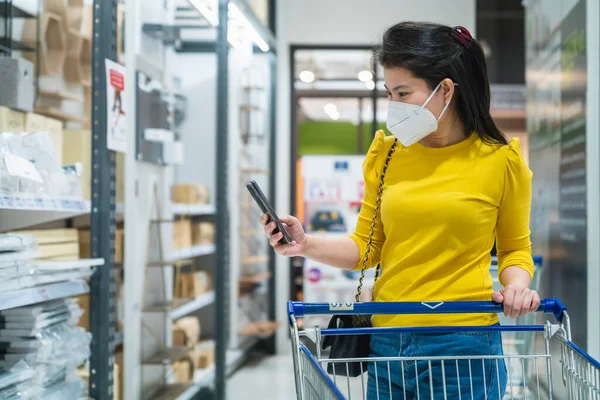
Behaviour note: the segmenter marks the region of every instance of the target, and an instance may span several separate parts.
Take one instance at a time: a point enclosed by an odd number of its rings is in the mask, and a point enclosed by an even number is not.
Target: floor
[[[228,399],[263,400],[295,399],[295,387],[292,360],[291,354],[265,358],[251,362],[235,374],[228,382]]]

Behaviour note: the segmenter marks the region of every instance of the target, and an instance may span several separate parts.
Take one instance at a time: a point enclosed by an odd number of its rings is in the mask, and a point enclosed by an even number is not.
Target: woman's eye
[[[397,94],[400,96],[398,97],[403,97],[409,94],[405,92],[401,92]]]
[[[390,93],[392,92],[386,91],[386,96],[389,98],[391,98],[392,94]]]

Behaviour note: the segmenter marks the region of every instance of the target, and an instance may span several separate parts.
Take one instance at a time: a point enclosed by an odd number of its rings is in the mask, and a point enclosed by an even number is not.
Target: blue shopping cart
[[[348,369],[348,363],[359,363],[368,362],[386,366],[389,374],[391,363],[401,363],[404,380],[405,363],[429,362],[429,380],[432,373],[431,363],[441,364],[442,374],[462,362],[483,364],[487,361],[506,363],[509,383],[504,394],[507,398],[555,399],[560,397],[559,392],[564,394],[567,399],[600,399],[600,364],[572,342],[569,317],[566,309],[558,299],[544,299],[537,312],[553,315],[555,322],[548,321],[541,325],[517,325],[486,327],[437,327],[326,329],[315,328],[299,330],[297,319],[309,315],[370,314],[435,314],[458,313],[502,313],[502,305],[493,302],[377,303],[347,303],[341,304],[289,302],[288,309],[293,352],[297,400],[319,400],[366,399],[366,374],[353,378],[349,376],[340,376],[339,369]],[[518,332],[541,336],[544,346],[543,351],[526,354],[513,354],[509,352],[501,356],[429,357],[392,357],[341,359],[329,359],[321,350],[322,339],[327,336],[364,334],[375,335],[387,333],[450,333],[460,331],[485,331]],[[471,392],[456,395],[446,391],[446,379],[443,375],[444,386],[435,390],[444,392],[434,394],[433,386],[425,393],[417,393],[416,398],[469,398],[473,397],[472,377],[458,377],[471,382]],[[520,373],[524,375],[527,367],[531,372],[531,379],[521,380],[516,386],[511,376]],[[392,398],[391,388],[378,387],[376,392],[384,398]],[[339,372],[331,375],[326,372],[328,363],[332,363]],[[555,382],[554,376],[561,376],[562,386]],[[315,354],[311,353],[309,347],[316,349]]]

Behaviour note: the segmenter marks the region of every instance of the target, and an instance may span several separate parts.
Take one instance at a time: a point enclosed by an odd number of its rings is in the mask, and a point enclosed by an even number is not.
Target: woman
[[[389,106],[387,125],[394,137],[377,132],[364,163],[365,193],[356,231],[348,238],[319,238],[307,235],[296,218],[286,217],[282,219],[293,240],[293,244],[278,244],[282,233],[274,233],[275,226],[263,216],[262,222],[275,250],[284,256],[301,256],[343,269],[361,269],[370,235],[369,268],[381,263],[382,273],[374,288],[375,300],[379,302],[492,300],[504,303],[504,313],[513,318],[538,309],[540,296],[528,287],[533,274],[529,225],[532,174],[524,162],[517,138],[508,143],[490,116],[490,90],[482,47],[465,28],[428,23],[402,22],[385,32],[377,57],[383,67]],[[502,355],[501,335],[497,332],[480,333],[371,335],[371,352],[374,357],[404,356],[411,357]],[[416,367],[410,363],[391,363],[390,379],[385,363],[369,364],[368,399],[428,397],[431,390],[443,399],[441,363],[433,363],[431,388],[427,363],[418,362]],[[459,368],[446,366],[444,373],[447,398],[467,397],[497,399],[505,392],[507,371],[504,362],[488,361],[470,364],[464,361]],[[373,326],[490,326],[499,323],[495,314],[459,315],[377,315],[372,318]],[[490,252],[495,242],[497,247],[500,280],[504,288],[493,294]],[[384,170],[383,189],[378,201],[378,191]],[[375,223],[371,232],[371,221],[375,213]]]

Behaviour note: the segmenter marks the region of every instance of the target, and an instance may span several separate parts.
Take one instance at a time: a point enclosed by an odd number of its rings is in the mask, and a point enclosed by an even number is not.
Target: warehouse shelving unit
[[[265,240],[257,254],[248,254],[242,257],[237,254],[239,242],[230,232],[236,225],[241,211],[235,205],[238,198],[237,187],[231,189],[230,183],[242,176],[264,175],[266,179],[263,188],[269,193],[275,193],[275,90],[276,68],[275,40],[273,34],[256,16],[245,0],[218,0],[213,21],[201,16],[192,4],[180,1],[164,3],[159,13],[148,9],[143,0],[127,0],[126,5],[127,22],[126,49],[127,81],[139,82],[141,72],[145,80],[162,85],[166,97],[185,103],[186,99],[178,92],[169,62],[178,53],[199,53],[214,54],[216,63],[215,112],[217,131],[211,134],[202,128],[198,135],[216,135],[215,166],[204,164],[201,168],[213,170],[216,184],[211,205],[173,204],[170,199],[170,191],[176,166],[168,163],[155,152],[150,154],[146,145],[140,146],[140,134],[128,141],[128,148],[140,150],[126,156],[125,171],[127,183],[125,201],[126,230],[125,239],[125,336],[124,357],[125,385],[124,398],[198,398],[200,391],[209,388],[217,399],[226,399],[226,378],[244,363],[249,352],[260,344],[273,352],[275,340],[272,335],[261,340],[254,336],[237,341],[238,329],[233,323],[239,297],[238,276],[242,265],[263,264],[264,270],[247,284],[252,289],[262,284],[266,289],[265,319],[275,320],[274,279],[275,275],[273,254]],[[230,131],[233,111],[230,106],[230,44],[228,40],[232,10],[239,15],[265,40],[268,50],[253,49],[265,56],[269,77],[264,87],[266,97],[264,139],[269,141],[269,164],[240,170],[233,155],[236,144]],[[186,352],[171,346],[171,321],[196,313],[200,315],[203,337],[206,326],[216,342],[215,366],[196,371],[192,384],[175,384],[164,366],[185,356]],[[191,218],[210,219],[215,222],[215,245],[198,245],[183,249],[172,249],[172,221]],[[193,299],[181,301],[176,296],[174,285],[181,270],[191,270],[201,267],[213,272],[214,289]],[[175,126],[141,126],[137,117],[129,119],[129,131],[134,132],[155,128],[171,131],[176,141],[183,139]],[[186,33],[199,30],[212,33],[212,39],[200,41],[190,40]],[[134,93],[128,93],[127,106],[128,110],[140,110]],[[160,349],[162,356],[168,355],[169,362],[148,365]],[[177,21],[176,14],[183,11],[195,16],[184,21]],[[180,116],[174,112],[174,120],[185,119],[185,109]],[[149,326],[157,340],[147,337]],[[154,240],[151,231],[158,231],[159,241]],[[161,252],[155,252],[160,244]],[[212,322],[206,321],[208,314]]]
[[[93,87],[93,109],[92,178],[91,201],[73,198],[63,198],[4,194],[0,196],[0,232],[13,231],[63,221],[65,226],[73,226],[76,217],[84,225],[90,226],[91,242],[91,259],[71,261],[31,261],[46,270],[56,270],[57,274],[44,276],[36,280],[37,286],[0,293],[0,311],[90,293],[90,331],[92,335],[89,382],[89,396],[94,399],[109,399],[113,397],[113,348],[120,339],[115,333],[116,326],[114,304],[115,290],[113,268],[114,261],[115,203],[115,155],[107,149],[106,103],[104,94],[105,80],[104,59],[114,59],[116,39],[116,21],[115,14],[117,1],[105,1],[95,0],[93,5],[94,15],[94,55],[92,75]],[[0,3],[0,13],[4,19],[5,32],[0,51],[8,55],[14,50],[39,51],[34,48],[25,48],[12,38],[11,25],[12,18],[38,19],[38,17],[21,10],[11,0]],[[83,279],[71,279],[62,277],[59,270],[88,269],[93,269],[89,283]],[[67,95],[45,92],[41,94],[73,99]],[[39,11],[41,1],[37,1]]]

